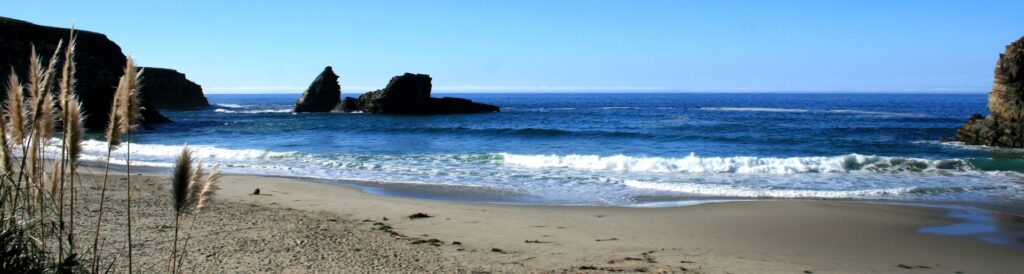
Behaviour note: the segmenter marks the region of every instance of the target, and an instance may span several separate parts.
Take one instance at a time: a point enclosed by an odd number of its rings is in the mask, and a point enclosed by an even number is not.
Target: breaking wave
[[[772,112],[795,113],[799,113],[810,112],[806,109],[798,109],[776,108],[759,108],[753,107],[749,108],[743,107],[702,107],[701,110],[710,111],[717,111],[740,112]]]
[[[237,114],[251,114],[272,113],[291,113],[293,109],[264,109],[246,110],[230,109],[218,108],[213,111],[218,113]]]
[[[584,170],[603,170],[623,172],[634,172],[712,174],[730,173],[735,174],[777,174],[865,172],[888,173],[910,172],[925,173],[958,173],[975,171],[974,167],[969,161],[960,159],[938,160],[915,158],[876,156],[855,154],[829,156],[775,158],[767,157],[701,157],[694,154],[680,158],[650,157],[637,157],[622,155],[605,156],[593,155],[525,155],[501,153],[504,164],[535,168],[562,168]]]

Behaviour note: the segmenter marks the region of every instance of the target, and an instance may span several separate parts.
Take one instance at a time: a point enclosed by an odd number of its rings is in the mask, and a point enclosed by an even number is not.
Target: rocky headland
[[[159,109],[178,110],[194,110],[209,107],[210,105],[202,90],[201,86],[187,79],[184,74],[172,69],[151,67],[140,67],[143,69],[142,80],[144,84],[140,89],[140,95],[143,102],[148,102],[154,107]]]
[[[85,115],[85,127],[95,131],[105,128],[114,92],[126,61],[126,57],[119,46],[108,38],[104,34],[76,29],[77,41],[75,61],[78,67],[76,71],[76,89],[82,104]],[[28,22],[4,17],[0,17],[0,75],[9,75],[12,67],[21,79],[26,79],[31,49],[34,45],[46,64],[57,47],[58,42],[69,38],[70,29],[36,25]],[[149,101],[144,101],[142,113],[144,124],[166,123],[171,121],[160,113]]]
[[[992,90],[988,93],[988,102],[989,116],[985,117],[980,114],[972,115],[969,119],[956,133],[956,140],[971,145],[983,145],[990,146],[1020,148],[1024,147],[1024,36],[1006,47],[1006,51],[1000,55],[996,65]]]

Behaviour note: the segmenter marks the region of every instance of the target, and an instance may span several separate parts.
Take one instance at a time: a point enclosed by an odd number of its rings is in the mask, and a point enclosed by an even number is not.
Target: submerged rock
[[[75,54],[76,70],[76,91],[82,103],[82,109],[85,114],[85,127],[94,130],[103,130],[106,126],[114,92],[125,66],[126,58],[117,44],[107,38],[104,34],[76,29],[77,43]],[[0,17],[0,74],[5,80],[12,67],[21,79],[26,79],[31,48],[34,45],[46,64],[57,47],[58,41],[69,39],[69,29],[36,25],[28,22],[4,17]],[[147,124],[171,122],[167,118],[160,114],[155,107],[148,102],[142,101],[142,123]],[[0,96],[0,100],[5,100],[4,96]],[[146,86],[144,78],[141,83]]]
[[[184,74],[172,69],[149,67],[142,67],[143,71],[142,76],[144,83],[140,89],[140,95],[143,101],[149,102],[153,106],[159,109],[186,110],[194,110],[209,107],[208,99],[204,96],[201,86],[187,79]]]
[[[340,108],[346,112],[353,112],[360,111],[365,113],[388,114],[452,114],[498,112],[500,108],[492,105],[477,103],[467,99],[447,97],[441,98],[430,97],[432,87],[430,75],[406,73],[402,75],[393,77],[385,88],[380,90],[369,92],[362,95],[357,99],[349,97],[344,100]]]
[[[1006,47],[1005,53],[1001,54],[996,66],[993,86],[988,95],[988,106],[990,113],[987,118],[979,114],[972,115],[964,125],[957,130],[956,139],[967,144],[1019,148],[1024,147],[1024,36]]]
[[[332,67],[327,66],[321,74],[319,74],[309,87],[297,101],[294,110],[296,112],[330,112],[338,105],[341,93],[340,86],[338,82],[338,76],[333,72]]]

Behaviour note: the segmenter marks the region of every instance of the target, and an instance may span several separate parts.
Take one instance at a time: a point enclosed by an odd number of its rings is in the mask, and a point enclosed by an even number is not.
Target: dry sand
[[[275,177],[224,176],[211,205],[199,216],[189,245],[188,272],[245,273],[260,272],[285,273],[520,272],[579,272],[596,271],[734,273],[844,273],[1019,272],[1024,270],[1024,250],[987,244],[973,237],[953,237],[916,233],[920,227],[947,224],[957,221],[942,217],[946,210],[906,206],[828,201],[766,201],[722,203],[672,208],[627,208],[576,206],[533,206],[449,202],[371,195],[354,188]],[[136,265],[145,273],[165,271],[173,230],[167,176],[141,175],[132,178],[136,192],[134,211]],[[109,221],[103,229],[105,253],[123,253],[125,186],[123,175],[111,181]],[[99,196],[97,175],[84,174],[83,200],[92,200]],[[79,227],[94,225],[95,205],[79,209]],[[421,212],[433,217],[412,219],[406,216]],[[123,269],[125,258],[121,257],[117,264]],[[258,187],[262,195],[250,195]],[[187,231],[190,220],[183,222]]]

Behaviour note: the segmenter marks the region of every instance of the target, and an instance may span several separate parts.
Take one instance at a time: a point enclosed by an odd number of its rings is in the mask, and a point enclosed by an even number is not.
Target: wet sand
[[[283,178],[233,175],[222,177],[212,204],[197,220],[186,267],[221,272],[550,272],[619,271],[727,273],[776,272],[794,273],[935,272],[1014,272],[1024,269],[1024,249],[990,244],[974,236],[944,236],[918,232],[922,228],[956,224],[960,220],[947,217],[947,209],[853,202],[788,200],[716,203],[670,208],[640,208],[518,205],[451,202],[373,195],[355,188]],[[165,269],[172,235],[168,175],[141,175],[133,177],[135,189],[136,260],[143,270],[158,271]],[[123,247],[123,211],[112,210],[107,213],[111,221],[103,233],[111,239],[104,244],[110,249]],[[124,181],[120,177],[111,184],[112,208],[124,208]],[[95,175],[83,175],[82,199],[98,196]],[[1015,216],[999,216],[1000,227],[1017,226]],[[408,218],[415,213],[425,213],[428,218]],[[85,207],[78,211],[87,216],[93,208]],[[93,224],[93,219],[82,219],[78,223]],[[262,195],[250,195],[258,187]]]

